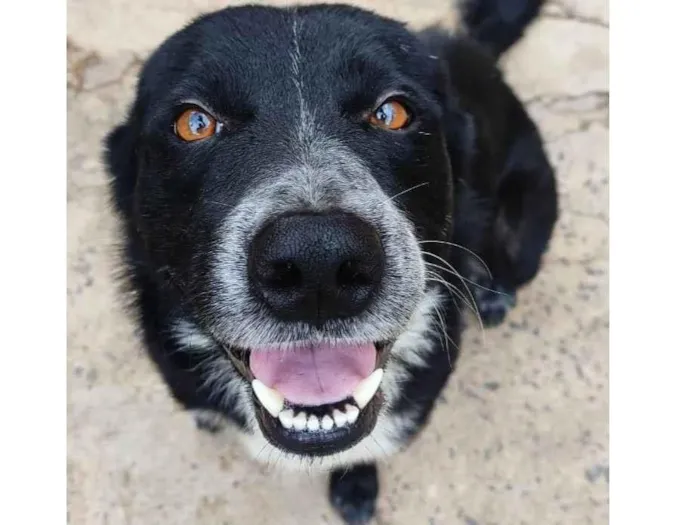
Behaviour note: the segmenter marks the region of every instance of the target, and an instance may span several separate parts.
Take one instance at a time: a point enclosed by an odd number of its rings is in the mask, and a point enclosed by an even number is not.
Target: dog
[[[330,502],[347,523],[365,523],[373,516],[379,488],[375,460],[406,447],[425,425],[457,359],[469,308],[474,307],[485,325],[499,324],[514,305],[517,290],[537,275],[558,217],[557,185],[537,128],[497,68],[497,59],[518,40],[542,7],[540,0],[468,0],[458,4],[462,29],[451,33],[434,27],[416,33],[398,22],[351,6],[234,7],[204,15],[166,40],[144,63],[129,116],[105,138],[105,160],[110,176],[112,201],[121,224],[125,283],[134,298],[133,310],[149,354],[178,404],[194,413],[198,426],[213,432],[234,425],[252,455],[279,464],[330,470]]]

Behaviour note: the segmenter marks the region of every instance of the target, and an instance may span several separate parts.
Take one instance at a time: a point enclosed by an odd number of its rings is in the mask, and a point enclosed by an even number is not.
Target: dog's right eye
[[[220,125],[215,118],[205,111],[198,108],[189,108],[179,115],[174,124],[174,131],[179,138],[188,142],[202,140],[210,137],[220,130]]]
[[[409,125],[411,121],[411,115],[407,107],[399,101],[394,99],[387,100],[369,116],[369,122],[374,126],[385,130],[396,131],[403,129]]]

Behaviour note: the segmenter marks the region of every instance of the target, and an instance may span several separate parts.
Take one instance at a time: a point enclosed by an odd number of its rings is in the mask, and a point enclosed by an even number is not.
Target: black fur
[[[336,470],[331,474],[329,490],[329,496],[332,505],[348,525],[362,525],[368,523],[375,513],[377,496],[379,492],[379,485],[378,474],[376,464],[370,465],[357,465],[347,469]]]
[[[462,3],[463,17],[473,37],[447,35],[435,29],[414,35],[398,23],[351,7],[321,6],[296,10],[315,43],[303,51],[325,62],[309,88],[313,106],[328,114],[337,110],[328,100],[343,100],[339,116],[323,122],[324,131],[342,141],[370,167],[388,196],[429,180],[431,191],[410,191],[396,200],[413,222],[420,240],[444,242],[424,244],[424,249],[447,260],[461,275],[442,270],[442,276],[458,290],[468,278],[486,324],[498,324],[514,304],[516,290],[535,277],[557,217],[556,183],[537,129],[497,69],[494,59],[516,41],[540,8],[540,0],[476,0]],[[291,11],[257,7],[227,9],[202,18],[167,41],[150,57],[141,74],[136,100],[125,123],[112,130],[106,141],[106,160],[111,176],[113,202],[124,228],[124,259],[129,289],[135,292],[135,309],[149,353],[177,401],[188,409],[211,409],[241,426],[245,425],[235,400],[222,401],[202,373],[209,356],[181,351],[170,327],[175,319],[187,319],[205,330],[216,322],[217,305],[209,274],[217,227],[270,157],[283,159],[294,116],[284,102],[295,86],[279,74],[279,61],[288,59],[289,48],[282,38]],[[419,413],[407,440],[425,424],[457,357],[458,349],[441,334],[436,334],[429,367],[412,369],[394,413]],[[363,129],[355,116],[382,91],[397,85],[412,92],[420,120],[416,131],[399,135],[378,135]],[[230,132],[221,137],[227,147],[205,144],[182,146],[173,135],[171,127],[182,97],[206,98],[216,111],[228,115]],[[378,489],[375,465],[333,473],[330,499],[348,523],[366,523],[373,513]],[[455,295],[455,301],[446,303],[447,336],[458,345],[465,321],[464,308]],[[470,252],[444,243],[459,245],[478,255],[490,269],[490,275]],[[271,104],[276,111],[260,116]]]
[[[544,4],[544,0],[461,0],[460,6],[464,24],[469,30],[470,37],[479,42],[497,58],[521,38],[526,27],[536,18]]]

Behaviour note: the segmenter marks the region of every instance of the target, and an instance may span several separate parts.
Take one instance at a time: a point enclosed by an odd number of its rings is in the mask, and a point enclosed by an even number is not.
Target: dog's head
[[[232,403],[248,417],[249,429],[283,452],[304,456],[335,454],[354,447],[383,420],[399,379],[396,362],[416,362],[420,338],[434,327],[436,299],[431,290],[431,266],[422,252],[440,253],[440,242],[450,235],[453,193],[451,167],[445,135],[445,77],[439,61],[403,25],[354,8],[326,7],[290,9],[231,8],[201,18],[166,41],[145,64],[129,120],[110,135],[108,157],[115,179],[117,205],[131,224],[154,271],[166,278],[187,309],[189,330],[196,330],[204,351],[220,351],[233,366],[215,371],[223,387],[236,394]]]

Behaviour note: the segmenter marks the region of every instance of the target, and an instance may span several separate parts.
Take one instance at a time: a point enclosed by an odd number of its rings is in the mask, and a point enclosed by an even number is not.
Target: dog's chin
[[[393,341],[357,345],[323,344],[314,353],[312,370],[297,369],[299,363],[285,364],[284,360],[294,360],[299,344],[274,349],[230,349],[229,356],[240,373],[249,383],[256,418],[264,438],[273,446],[285,453],[305,458],[328,456],[350,449],[371,433],[375,426],[384,401],[381,385],[384,369]],[[269,368],[275,368],[286,377],[272,376]],[[349,371],[347,369],[358,362],[360,353],[362,366]],[[319,368],[327,375],[318,379]],[[317,360],[326,362],[317,365]],[[309,345],[304,346],[305,353]]]

